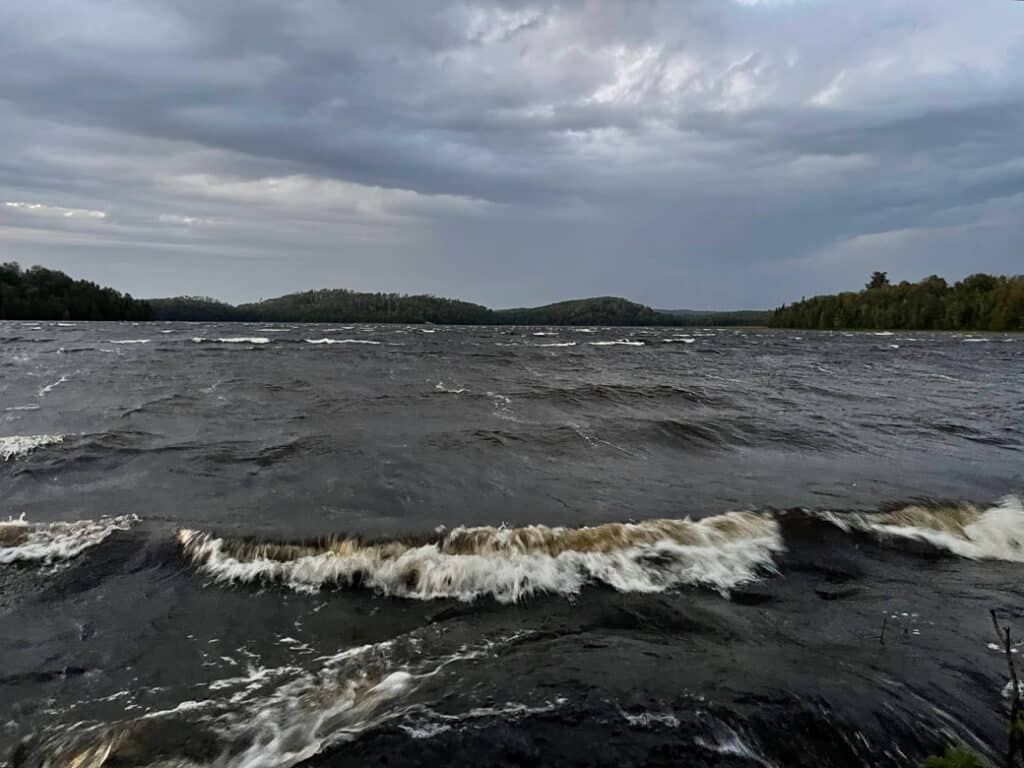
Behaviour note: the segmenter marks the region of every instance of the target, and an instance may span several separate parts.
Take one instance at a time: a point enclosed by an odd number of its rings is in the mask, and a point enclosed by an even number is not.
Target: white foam
[[[632,714],[620,709],[620,713],[630,726],[645,729],[651,729],[657,727],[674,728],[678,728],[680,724],[679,719],[672,713],[664,713],[644,711],[637,714]]]
[[[1009,495],[994,506],[983,509],[968,505],[957,507],[944,507],[910,506],[892,512],[865,514],[848,513],[841,515],[825,512],[819,516],[845,530],[861,530],[889,538],[917,539],[969,559],[992,559],[1024,563],[1024,507],[1019,497]]]
[[[58,322],[55,324],[59,327],[66,328],[74,328],[75,324],[74,323],[62,322]]]
[[[557,336],[559,334],[556,332],[543,331],[533,332],[532,336],[539,337]]]
[[[634,340],[624,340],[604,341],[599,341],[587,342],[593,346],[612,346],[616,345],[635,346],[644,346],[646,342]]]
[[[228,344],[252,344],[261,345],[270,343],[270,339],[266,337],[230,337],[211,339],[203,337],[193,337],[191,342],[198,343],[203,343],[212,342]]]
[[[175,706],[101,728],[82,729],[54,728],[49,738],[43,739],[37,756],[42,765],[100,765],[113,755],[115,760],[139,765],[152,735],[148,728],[161,729],[163,720],[218,740],[222,748],[213,763],[221,768],[285,768],[305,762],[328,747],[356,739],[362,732],[406,715],[416,707],[395,708],[396,703],[412,692],[424,680],[433,677],[450,664],[480,657],[490,649],[488,643],[443,657],[420,658],[415,638],[402,641],[402,659],[395,659],[395,640],[356,648],[322,659],[323,667],[312,673],[289,667],[252,671],[248,677],[223,681],[226,685],[213,687],[215,698],[182,701]],[[156,762],[144,762],[149,765],[195,766],[188,758],[155,753]],[[245,686],[232,696],[218,691],[233,688]]]
[[[573,330],[578,333],[585,333],[589,334],[596,333],[596,330],[589,328],[577,328]]]
[[[17,562],[51,562],[65,560],[75,557],[88,548],[99,544],[114,532],[127,530],[140,519],[134,515],[122,516],[72,522],[60,522],[32,524],[22,518],[4,523],[0,522],[0,542],[8,542],[7,546],[0,545],[0,564],[9,564]]]
[[[695,343],[696,339],[689,337],[672,337],[662,339],[662,343],[681,343],[690,344]]]
[[[469,391],[465,388],[458,387],[456,388],[452,388],[446,387],[443,381],[439,381],[435,386],[435,390],[445,393],[454,394],[461,394]]]
[[[324,586],[364,585],[382,594],[417,599],[453,598],[468,601],[487,594],[504,603],[512,603],[537,593],[578,594],[587,582],[602,582],[622,592],[654,593],[687,585],[703,585],[725,593],[733,587],[756,579],[761,571],[774,571],[772,555],[784,549],[777,522],[769,516],[747,513],[730,513],[701,520],[654,521],[616,526],[614,530],[548,528],[542,525],[519,529],[491,528],[455,528],[438,542],[418,546],[392,545],[348,545],[286,559],[272,559],[259,551],[235,557],[230,542],[196,531],[182,530],[178,537],[187,554],[215,581],[224,583],[279,582],[299,591],[315,591]],[[587,540],[592,530],[595,536],[607,533],[613,540],[589,548],[567,550],[565,540]],[[459,544],[471,538],[479,547],[467,551]]]
[[[161,329],[159,332],[162,334],[166,334],[175,333],[175,329]]]
[[[24,404],[26,405],[9,406],[4,408],[5,413],[6,412],[35,411],[40,409],[40,406],[37,404]]]
[[[382,342],[372,340],[362,339],[341,339],[322,338],[318,339],[304,339],[306,343],[318,345],[325,344],[329,345],[342,344],[378,345]]]
[[[872,332],[874,336],[884,337],[893,336],[893,332],[889,331],[881,331],[879,332]]]
[[[146,344],[150,343],[151,339],[125,339],[121,340],[109,340],[111,344],[125,345],[142,344]]]
[[[971,337],[963,339],[963,343],[987,343],[991,340],[987,338],[975,337]]]
[[[58,434],[51,435],[32,435],[0,437],[0,458],[5,462],[12,459],[24,457],[38,448],[62,443],[65,436]],[[15,407],[19,410],[30,408],[26,406]]]
[[[546,348],[560,348],[573,347],[577,345],[577,342],[572,341],[568,342],[563,342],[543,343],[536,346]]]
[[[58,380],[39,389],[38,394],[39,397],[43,397],[58,386],[66,382],[69,378],[65,375],[62,375]]]

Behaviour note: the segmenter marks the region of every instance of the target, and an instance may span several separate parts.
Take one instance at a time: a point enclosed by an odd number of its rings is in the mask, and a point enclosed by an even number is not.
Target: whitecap
[[[228,344],[248,344],[261,345],[270,343],[270,339],[266,337],[230,337],[211,339],[203,337],[194,337],[190,340],[195,343],[203,343],[212,342]]]
[[[38,394],[39,397],[43,397],[55,388],[68,381],[68,376],[62,375],[59,379],[39,389]]]
[[[696,342],[696,339],[689,337],[671,337],[669,338],[663,338],[661,341],[664,343],[680,343],[691,344]]]
[[[50,435],[33,435],[0,437],[0,458],[5,462],[12,459],[24,457],[33,451],[43,447],[63,443],[65,436],[58,434]],[[30,406],[15,407],[20,409],[31,409]]]
[[[122,340],[109,340],[109,343],[114,344],[123,345],[142,344],[146,344],[150,343],[151,339],[124,339]]]
[[[886,337],[895,335],[890,331],[881,331],[877,332],[873,332],[872,335],[880,337]]]
[[[982,508],[969,504],[956,506],[928,505],[911,505],[892,511],[880,513],[853,513],[839,514],[823,511],[819,516],[844,530],[858,530],[872,533],[884,539],[916,539],[969,559],[993,559],[1024,563],[1024,507],[1019,496],[1008,496],[994,506]]]
[[[632,340],[620,339],[622,340],[599,341],[587,342],[593,346],[613,346],[617,345],[634,346],[644,346],[645,342],[636,340]]]
[[[988,343],[991,339],[979,337],[970,337],[963,339],[963,343]]]
[[[126,531],[140,519],[134,515],[122,516],[72,522],[30,523],[23,518],[0,523],[0,564],[9,564],[17,562],[43,562],[48,563],[71,559],[87,549],[100,543],[116,531]]]
[[[545,343],[536,345],[541,348],[560,348],[573,347],[577,345],[577,342],[572,341],[568,342],[561,342]]]
[[[486,595],[508,604],[541,592],[575,596],[587,582],[601,582],[621,592],[659,592],[687,585],[702,585],[724,592],[774,569],[773,554],[784,549],[778,524],[771,516],[736,512],[697,520],[659,520],[571,529],[538,525],[521,528],[461,527],[440,534],[430,543],[394,541],[367,543],[352,538],[328,540],[314,546],[222,538],[194,530],[182,530],[178,537],[186,555],[207,575],[222,583],[278,582],[300,591],[315,591],[325,586],[365,586],[386,595],[417,599],[454,598],[467,601]]]
[[[306,343],[318,345],[327,344],[325,345],[346,344],[379,345],[382,343],[374,340],[362,339],[341,339],[322,338],[318,339],[303,339]]]

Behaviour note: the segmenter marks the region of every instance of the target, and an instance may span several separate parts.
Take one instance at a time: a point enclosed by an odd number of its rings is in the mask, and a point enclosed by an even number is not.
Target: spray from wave
[[[177,706],[112,725],[82,722],[71,728],[56,729],[24,747],[31,760],[23,763],[42,766],[62,765],[97,768],[108,764],[189,768],[214,764],[223,768],[276,768],[299,764],[331,746],[355,740],[363,732],[417,710],[415,706],[398,706],[424,682],[453,664],[491,655],[496,645],[516,638],[481,643],[444,656],[422,657],[420,637],[410,636],[346,650],[318,660],[323,665],[313,673],[292,667],[252,670],[248,677],[214,682],[208,688],[218,694],[208,699],[181,701]]]
[[[858,530],[888,539],[911,539],[925,542],[933,546],[970,559],[993,559],[1024,563],[1024,507],[1019,497],[1009,495],[994,506],[982,507],[966,503],[955,505],[932,503],[913,504],[878,513],[848,513],[840,515],[832,512],[823,512],[818,515],[845,531]]]
[[[21,562],[35,562],[50,563],[71,559],[103,541],[114,532],[127,530],[140,519],[134,515],[71,522],[31,523],[22,518],[0,522],[0,564],[11,564]]]
[[[278,582],[303,592],[327,586],[366,587],[387,595],[419,599],[454,598],[468,601],[487,594],[504,603],[511,603],[537,593],[577,594],[587,582],[600,582],[623,592],[656,592],[687,585],[703,585],[725,593],[733,587],[756,579],[760,573],[775,571],[772,555],[783,548],[778,524],[771,516],[736,512],[697,520],[654,520],[638,523],[615,523],[583,528],[552,528],[540,525],[519,528],[463,527],[428,537],[376,541],[347,536],[308,543],[290,543],[224,538],[193,530],[179,531],[179,540],[187,557],[219,583]]]

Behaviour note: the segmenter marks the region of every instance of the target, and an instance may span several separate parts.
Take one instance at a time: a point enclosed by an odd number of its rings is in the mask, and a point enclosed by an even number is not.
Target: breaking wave
[[[932,503],[913,504],[878,513],[845,513],[841,515],[824,511],[818,515],[845,531],[858,530],[886,539],[908,539],[922,541],[965,558],[976,559],[992,559],[1024,563],[1024,507],[1019,497],[1008,496],[994,506],[982,507],[967,503],[955,505]]]
[[[588,582],[600,582],[622,592],[656,592],[687,585],[703,585],[722,592],[755,579],[763,572],[775,572],[773,554],[783,549],[779,526],[773,517],[746,512],[733,512],[699,520],[667,519],[633,523],[616,523],[580,528],[555,528],[539,525],[518,528],[464,527],[426,537],[377,541],[342,536],[303,544],[219,537],[194,530],[180,530],[178,537],[186,556],[218,583],[278,582],[302,592],[326,586],[367,587],[386,595],[418,599],[455,598],[467,601],[486,595],[508,604],[538,593],[577,594]]]
[[[587,342],[592,346],[613,346],[617,345],[634,346],[644,346],[646,342],[640,341],[622,339],[622,340],[599,341]]]
[[[149,344],[152,340],[148,339],[127,339],[109,340],[109,343],[119,345]]]
[[[31,523],[22,518],[0,522],[0,564],[10,564],[20,562],[40,562],[49,563],[70,559],[80,554],[85,550],[100,543],[116,531],[127,531],[139,518],[133,514],[123,516],[71,522]]]
[[[312,673],[293,666],[251,669],[247,677],[215,681],[208,688],[216,694],[207,699],[182,701],[176,706],[111,725],[81,723],[73,728],[56,728],[22,748],[42,765],[88,766],[117,765],[188,768],[211,765],[227,768],[287,767],[302,763],[329,747],[356,740],[361,733],[423,709],[414,705],[400,706],[419,686],[452,665],[494,655],[494,648],[516,637],[482,642],[445,655],[423,656],[421,637],[404,636],[391,640],[350,649],[316,660],[323,665]]]
[[[199,343],[250,344],[257,344],[261,345],[270,343],[270,339],[266,337],[229,337],[212,339],[203,337],[192,337],[192,343]]]
[[[58,444],[64,442],[64,435],[55,434],[53,435],[33,435],[0,437],[0,460],[5,462],[14,459],[23,457],[42,447]],[[19,406],[18,409],[28,410],[30,406]]]
[[[381,342],[373,340],[361,339],[341,339],[322,338],[318,339],[304,339],[306,343],[318,345],[327,344],[325,345],[346,344],[379,345]]]

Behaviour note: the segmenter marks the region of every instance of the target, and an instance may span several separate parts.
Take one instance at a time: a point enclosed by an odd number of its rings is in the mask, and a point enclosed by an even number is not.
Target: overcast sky
[[[238,302],[317,286],[438,293],[499,307],[602,294],[621,295],[659,307],[763,308],[811,294],[858,287],[875,268],[907,280],[937,273],[953,279],[975,271],[1024,273],[1024,3],[1011,0],[605,0],[552,2],[403,0],[4,0],[0,13],[0,259],[53,267],[143,296],[207,294]]]

